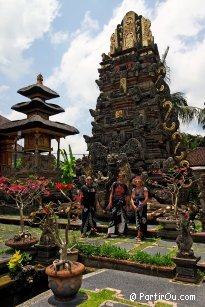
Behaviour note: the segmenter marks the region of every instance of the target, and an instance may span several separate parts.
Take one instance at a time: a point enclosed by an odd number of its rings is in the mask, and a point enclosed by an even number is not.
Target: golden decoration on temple
[[[152,33],[150,29],[151,23],[152,22],[148,19],[145,19],[143,16],[141,20],[142,26],[141,24],[142,30],[142,46],[145,47],[151,45],[154,41],[154,36],[153,38]]]
[[[120,81],[120,88],[125,95],[127,92],[127,79],[125,78],[121,78]]]
[[[115,118],[118,118],[123,116],[123,111],[121,110],[119,110],[115,112]]]

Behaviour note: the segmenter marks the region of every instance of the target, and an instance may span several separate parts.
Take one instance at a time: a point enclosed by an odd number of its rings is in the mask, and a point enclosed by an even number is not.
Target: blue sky
[[[99,92],[95,81],[98,77],[99,64],[102,52],[109,53],[110,37],[127,12],[131,10],[151,20],[151,28],[161,56],[169,44],[170,48],[167,58],[167,63],[171,70],[171,81],[170,88],[171,92],[181,91],[185,93],[190,105],[203,107],[205,99],[205,62],[204,58],[205,50],[205,6],[203,0],[167,0],[161,1],[145,0],[17,0],[0,0],[0,114],[13,120],[22,118],[25,116],[10,109],[13,104],[24,101],[24,97],[16,93],[19,88],[35,83],[37,74],[41,72],[45,78],[43,83],[59,93],[60,97],[51,102],[61,105],[66,112],[50,118],[72,125],[79,129],[80,135],[68,137],[61,142],[62,147],[67,148],[67,144],[71,144],[74,153],[86,153],[86,145],[83,138],[83,134],[91,135],[91,119],[88,108],[95,108]],[[181,126],[182,131],[186,131],[195,134],[205,134],[194,122],[193,124],[185,127]],[[53,145],[55,151],[56,146],[55,141]]]

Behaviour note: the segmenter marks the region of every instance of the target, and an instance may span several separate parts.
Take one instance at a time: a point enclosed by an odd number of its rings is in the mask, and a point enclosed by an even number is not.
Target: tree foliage
[[[76,160],[72,152],[71,146],[69,144],[68,149],[69,149],[69,153],[68,155],[65,149],[61,149],[60,152],[63,158],[63,161],[60,162],[60,168],[62,171],[62,182],[66,184],[67,183],[72,183],[72,182],[73,177],[75,177],[74,167],[76,162]]]
[[[192,134],[183,133],[182,136],[182,143],[188,150],[192,150],[198,147],[205,147],[205,137],[204,137],[200,135],[190,135]]]
[[[183,92],[177,92],[172,94],[171,93],[172,102],[175,109],[177,113],[179,118],[182,122],[183,123],[190,123],[193,119],[197,119],[199,122],[200,115],[202,111],[202,109],[188,105],[187,100]]]

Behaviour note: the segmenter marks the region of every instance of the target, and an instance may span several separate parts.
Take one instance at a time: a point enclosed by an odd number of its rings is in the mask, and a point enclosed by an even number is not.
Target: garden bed
[[[102,268],[113,269],[130,272],[149,275],[162,277],[169,278],[173,278],[175,275],[175,266],[168,267],[149,265],[151,264],[146,264],[138,263],[127,260],[123,260],[110,258],[99,256],[90,256],[79,253],[79,261],[83,263],[85,266],[89,266],[97,268]]]

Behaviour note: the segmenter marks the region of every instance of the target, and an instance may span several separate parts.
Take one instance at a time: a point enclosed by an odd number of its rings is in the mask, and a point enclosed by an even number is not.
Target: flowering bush
[[[75,194],[78,192],[75,190],[73,184],[69,183],[57,183],[53,186],[61,192],[63,196],[67,199],[68,203],[62,203],[56,204],[52,202],[45,204],[42,209],[43,214],[32,214],[33,221],[38,224],[44,234],[46,234],[47,239],[49,238],[50,242],[55,243],[59,247],[60,259],[55,261],[55,268],[58,267],[63,268],[67,267],[68,260],[67,259],[67,255],[69,240],[68,234],[70,223],[70,219],[71,209],[77,208],[79,199],[78,195],[72,195],[72,191]],[[58,215],[63,212],[67,215],[67,223],[65,229],[65,234],[63,237],[61,234],[58,225]],[[73,246],[68,250],[72,250]],[[41,238],[40,241],[41,243]]]
[[[49,185],[49,180],[48,180],[43,177],[37,178],[39,177],[33,177],[26,179],[10,179],[5,177],[1,177],[0,180],[0,190],[5,193],[5,194],[15,201],[16,208],[18,209],[20,218],[20,222],[21,232],[24,233],[24,209],[33,203],[34,200],[37,199],[41,198],[42,195],[47,195],[47,197],[50,193],[48,189]]]

